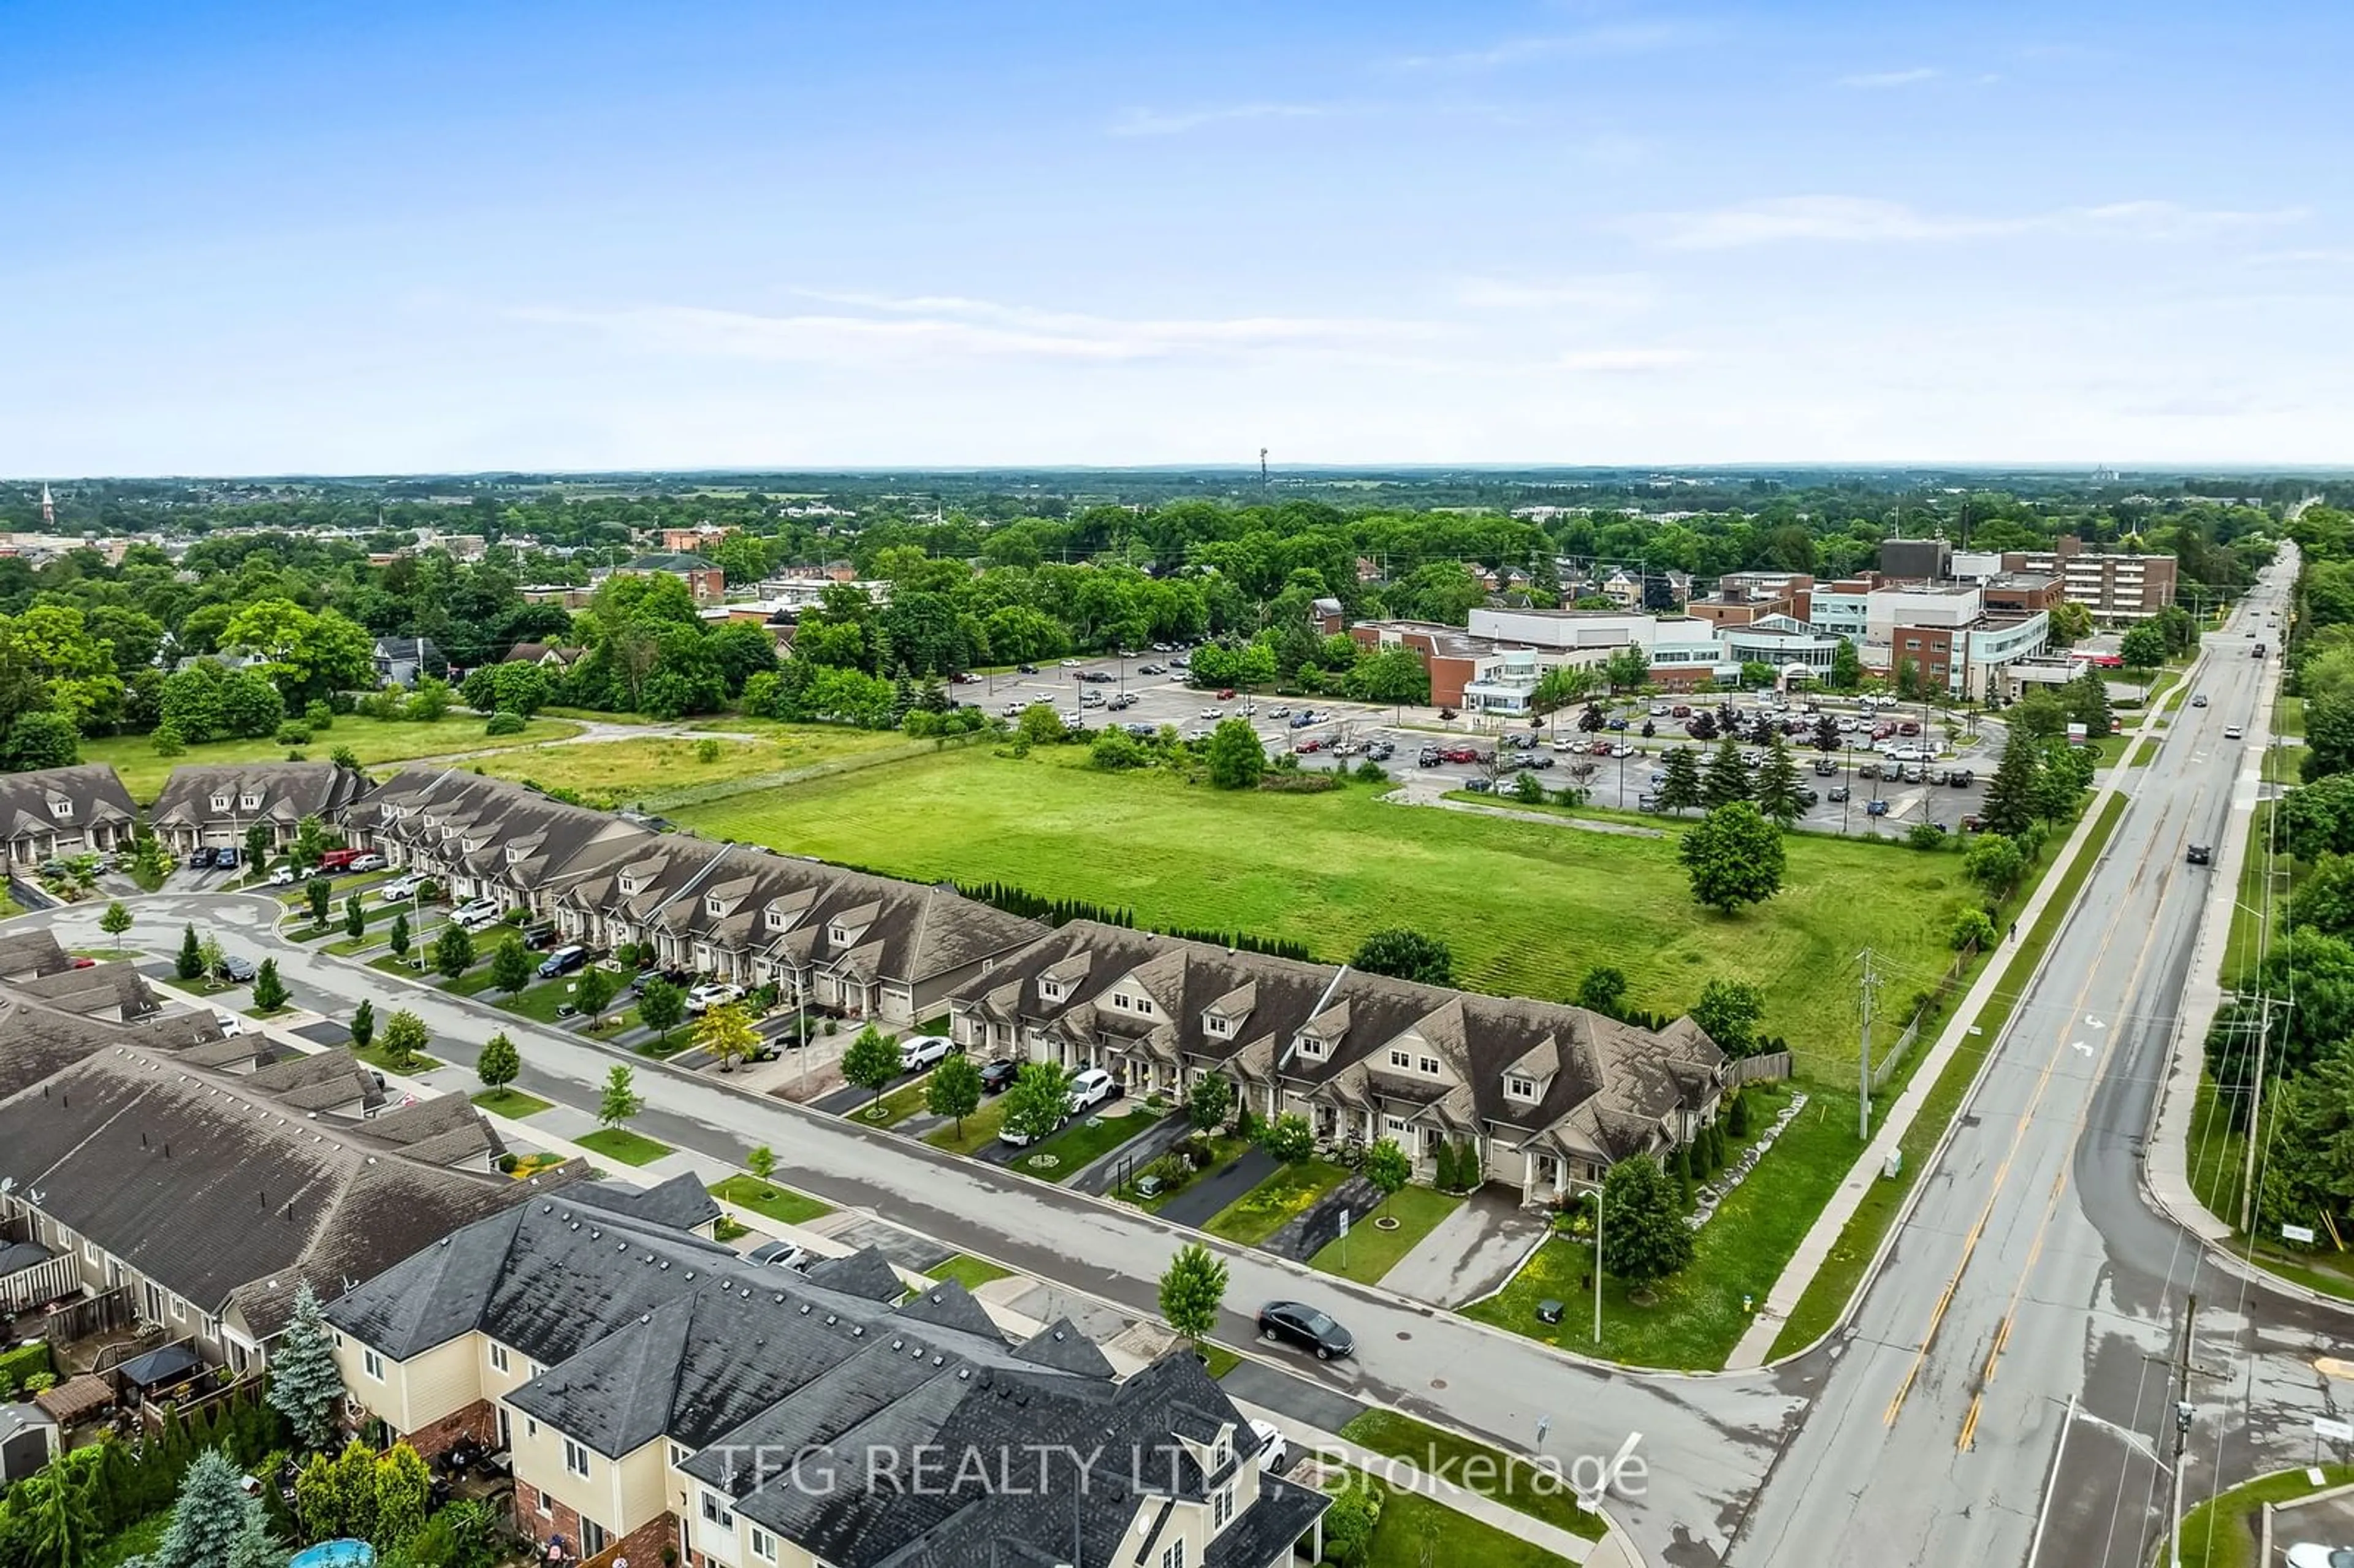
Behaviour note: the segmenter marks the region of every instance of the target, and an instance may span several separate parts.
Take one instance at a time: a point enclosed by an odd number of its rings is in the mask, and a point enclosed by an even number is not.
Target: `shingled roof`
[[[94,825],[111,823],[127,827],[136,821],[137,807],[111,764],[86,764],[0,775],[0,842],[41,837],[58,833],[80,834]]]

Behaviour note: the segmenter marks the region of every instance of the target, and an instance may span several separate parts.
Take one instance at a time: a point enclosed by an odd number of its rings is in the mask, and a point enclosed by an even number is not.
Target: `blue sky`
[[[2346,5],[1778,4],[939,5],[39,5],[0,0],[0,175],[12,240],[0,254],[0,322],[16,369],[0,386],[0,472],[16,474],[1045,463],[1299,462],[2342,461],[2354,415],[2354,152],[2339,75],[2354,30]]]

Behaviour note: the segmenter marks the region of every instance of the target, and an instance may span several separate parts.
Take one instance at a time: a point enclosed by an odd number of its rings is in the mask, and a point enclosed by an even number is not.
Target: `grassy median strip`
[[[1350,1175],[1346,1168],[1320,1159],[1283,1167],[1210,1220],[1203,1229],[1224,1239],[1248,1245],[1259,1245],[1288,1222],[1302,1213]]]
[[[959,1254],[928,1271],[929,1277],[943,1283],[953,1280],[961,1284],[970,1291],[992,1281],[1011,1277],[1013,1271],[975,1256]]]
[[[787,1187],[763,1181],[748,1174],[737,1174],[711,1184],[708,1190],[717,1198],[783,1224],[802,1224],[834,1212],[832,1206]]]
[[[1540,1468],[1533,1462],[1391,1410],[1378,1409],[1364,1412],[1343,1426],[1338,1435],[1363,1448],[1402,1461],[1466,1491],[1483,1496],[1583,1540],[1599,1541],[1606,1531],[1603,1519],[1577,1506],[1565,1479]]]
[[[1829,1332],[1839,1319],[1947,1125],[1959,1107],[1986,1055],[2008,1024],[2022,988],[2058,934],[2123,814],[2126,798],[2113,794],[2101,810],[2080,852],[2055,885],[2044,909],[2004,969],[1994,994],[1975,1022],[1978,1033],[1967,1037],[1946,1064],[1900,1143],[1903,1168],[1897,1179],[1874,1181],[1786,1321],[1768,1355],[1770,1361],[1795,1352]]]
[[[1309,1260],[1311,1267],[1363,1284],[1376,1284],[1432,1231],[1460,1206],[1462,1199],[1425,1187],[1410,1186],[1401,1189],[1372,1214],[1352,1215],[1351,1234],[1328,1245]],[[1396,1221],[1394,1228],[1383,1228],[1383,1219]]]

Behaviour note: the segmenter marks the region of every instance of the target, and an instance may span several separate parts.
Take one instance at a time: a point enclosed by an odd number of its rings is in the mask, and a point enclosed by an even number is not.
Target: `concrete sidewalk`
[[[2008,977],[2015,948],[2007,938],[1958,1003],[1947,1026],[1914,1070],[1904,1091],[1892,1106],[1883,1106],[1872,1140],[1798,1245],[1726,1362],[1726,1371],[1741,1371],[1764,1365],[1788,1317],[1829,1255],[1847,1225],[1911,1127],[1952,1057],[1973,1035],[1975,1022]],[[2112,795],[2128,795],[2141,770],[2120,765],[2108,768],[2049,872],[2015,920],[2018,930],[2031,931],[2080,853]],[[2149,736],[2165,736],[2153,724],[2164,703],[2151,704],[2133,730],[2121,759]],[[1877,1245],[1882,1255],[1901,1229],[1913,1195],[1921,1191],[1917,1179],[1905,1204]],[[2184,673],[2183,684],[2193,679],[2206,655],[2205,645]],[[1881,1262],[1877,1255],[1858,1287],[1868,1287]],[[2021,994],[2034,983],[2031,973],[2012,989]],[[1985,1040],[1988,1061],[1995,1042]],[[1935,1162],[1935,1150],[1923,1164]]]

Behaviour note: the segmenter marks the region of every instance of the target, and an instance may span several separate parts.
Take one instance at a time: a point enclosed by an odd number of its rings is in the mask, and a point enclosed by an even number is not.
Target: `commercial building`
[[[1739,572],[1720,577],[1712,595],[1690,600],[1684,608],[1690,616],[1720,626],[1745,626],[1775,615],[1803,623],[1810,619],[1814,578],[1808,574],[1777,572]]]
[[[2067,601],[2084,606],[2100,623],[2147,620],[2175,602],[2179,566],[2173,556],[2102,553],[2087,547],[2077,535],[2062,535],[2049,552],[2007,552],[2002,558],[2004,571],[2057,577]]]

